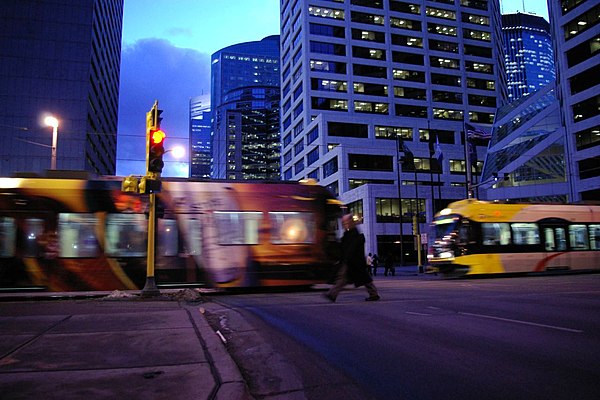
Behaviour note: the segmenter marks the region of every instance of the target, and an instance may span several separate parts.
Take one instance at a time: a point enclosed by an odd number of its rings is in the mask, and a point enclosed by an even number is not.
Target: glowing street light
[[[47,126],[51,126],[53,129],[52,148],[51,146],[52,151],[51,162],[51,170],[56,170],[56,160],[57,154],[56,154],[58,130],[59,121],[55,117],[51,116],[47,116],[44,120],[44,122]]]
[[[185,148],[182,146],[176,146],[171,149],[170,151],[172,152],[172,157],[178,160],[184,158],[185,156]]]

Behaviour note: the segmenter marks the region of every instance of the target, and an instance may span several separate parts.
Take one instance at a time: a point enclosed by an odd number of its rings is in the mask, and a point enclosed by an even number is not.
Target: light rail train
[[[531,273],[553,271],[587,271],[600,270],[600,206],[588,205],[521,204],[480,201],[473,198],[452,203],[434,217],[428,254],[428,262],[436,271],[449,276],[475,275],[513,273]]]
[[[204,286],[211,287],[304,286],[329,281],[334,271],[336,233],[341,212],[338,201],[323,187],[311,184],[279,182],[196,181],[173,178],[163,180],[161,193],[157,194],[158,216],[156,226],[155,279],[158,287]],[[133,290],[143,288],[146,281],[148,222],[148,195],[122,192],[120,177],[105,177],[94,179],[33,178],[0,178],[0,290],[91,291]]]

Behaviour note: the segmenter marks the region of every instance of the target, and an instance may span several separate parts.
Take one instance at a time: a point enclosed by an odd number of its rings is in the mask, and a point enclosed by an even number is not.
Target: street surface
[[[288,393],[285,398],[334,399],[596,399],[600,393],[600,274],[456,280],[446,280],[431,276],[415,276],[377,277],[375,282],[383,299],[378,302],[365,302],[366,290],[348,286],[333,304],[323,297],[325,286],[310,291],[290,293],[253,293],[208,296],[211,302],[209,323],[223,335],[229,349],[257,398],[264,398],[273,393]]]

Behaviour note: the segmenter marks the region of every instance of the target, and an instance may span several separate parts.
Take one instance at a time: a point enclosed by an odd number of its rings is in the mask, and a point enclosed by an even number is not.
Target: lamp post
[[[56,164],[57,152],[56,154],[57,145],[58,127],[59,123],[56,118],[52,116],[47,116],[44,121],[47,126],[51,126],[53,128],[53,132],[51,152],[51,170],[56,170]]]

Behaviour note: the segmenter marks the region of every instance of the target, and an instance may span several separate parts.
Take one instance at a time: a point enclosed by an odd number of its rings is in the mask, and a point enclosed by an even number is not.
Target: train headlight
[[[291,211],[279,211],[275,212],[269,212],[269,216],[271,224],[271,242],[277,244],[291,244],[314,243],[315,239],[314,233],[315,229],[314,218],[312,213]]]
[[[282,224],[281,229],[281,238],[284,242],[289,243],[300,243],[305,242],[307,235],[307,229],[305,224],[303,220],[293,218],[287,220]]]
[[[439,258],[451,258],[453,257],[453,253],[451,252],[442,252],[439,254]]]

